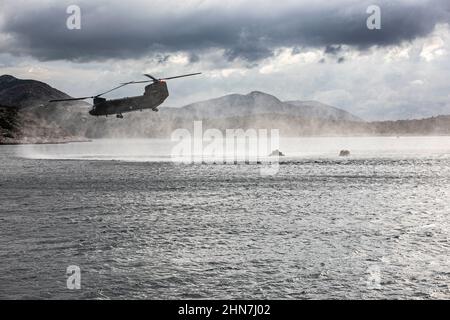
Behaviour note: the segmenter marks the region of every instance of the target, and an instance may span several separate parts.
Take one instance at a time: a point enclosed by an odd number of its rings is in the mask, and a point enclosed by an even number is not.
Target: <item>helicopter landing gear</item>
[[[122,114],[118,114],[115,116],[119,119],[123,119],[124,118]]]
[[[158,108],[154,108],[152,109],[154,112],[158,112],[160,110]]]

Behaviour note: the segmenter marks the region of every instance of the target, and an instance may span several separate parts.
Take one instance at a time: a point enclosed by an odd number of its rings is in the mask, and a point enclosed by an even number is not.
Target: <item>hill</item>
[[[18,79],[10,75],[2,75],[0,78],[0,144],[39,143],[59,143],[73,141],[85,141],[84,135],[80,136],[78,130],[69,131],[69,125],[74,115],[79,113],[79,111],[72,112],[74,104],[78,110],[80,106],[89,106],[85,103],[68,104],[66,103],[52,106],[48,106],[49,99],[61,99],[70,98],[70,96],[40,81]]]
[[[22,80],[9,75],[2,75],[0,78],[0,105],[7,106],[13,106],[21,108],[25,107],[38,106],[42,104],[47,104],[50,99],[61,99],[70,98],[70,96],[42,82],[33,80]]]
[[[252,116],[262,114],[273,114],[288,115],[296,117],[317,118],[327,120],[360,121],[363,120],[343,110],[314,101],[293,101],[283,102],[274,96],[260,91],[253,91],[246,95],[236,94],[232,94],[213,99],[208,100],[195,103],[179,108],[174,109],[168,108],[162,110],[166,113],[176,113],[176,117],[191,119],[208,119],[232,117],[241,117]]]
[[[362,121],[362,119],[348,112],[338,108],[328,105],[322,103],[317,101],[286,101],[285,104],[293,105],[300,111],[300,116],[308,118],[318,118],[330,120],[341,121]]]

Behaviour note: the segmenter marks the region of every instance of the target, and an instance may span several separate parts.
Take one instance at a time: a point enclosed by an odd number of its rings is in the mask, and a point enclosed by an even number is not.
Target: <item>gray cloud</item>
[[[341,52],[342,49],[342,45],[327,45],[324,50],[325,54],[328,54],[335,55]]]
[[[282,5],[276,2],[261,7],[255,2],[243,2],[239,5],[231,6],[188,4],[168,10],[175,3],[141,1],[137,0],[125,2],[79,1],[82,12],[82,30],[69,30],[65,27],[68,1],[56,1],[49,4],[42,3],[18,7],[13,1],[8,0],[1,17],[0,34],[9,34],[7,45],[0,45],[2,52],[23,55],[30,55],[40,60],[54,60],[93,61],[108,58],[136,58],[151,54],[158,54],[163,64],[168,53],[179,51],[187,51],[192,62],[198,61],[198,53],[206,49],[223,49],[227,60],[241,59],[253,62],[272,55],[275,49],[282,46],[297,47],[324,47],[326,53],[337,54],[343,44],[362,50],[374,45],[385,46],[396,44],[429,34],[438,22],[450,22],[449,16],[450,6],[448,0],[404,1],[377,1],[382,11],[382,29],[374,31],[366,29],[367,7],[375,1],[361,1],[345,0],[340,2],[320,1],[313,5],[305,3]],[[158,9],[162,4],[165,10]]]
[[[374,31],[366,29],[367,7],[374,2],[345,0],[340,2],[320,1],[313,5],[305,3],[284,5],[273,2],[262,8],[250,1],[234,6],[211,5],[207,6],[187,5],[164,12],[159,9],[166,2],[132,1],[127,2],[79,1],[82,11],[82,30],[68,30],[65,24],[67,16],[66,9],[69,1],[56,1],[51,4],[45,4],[17,7],[13,1],[7,0],[9,9],[3,10],[0,34],[8,34],[11,38],[1,51],[16,54],[30,55],[41,60],[54,60],[93,61],[108,58],[136,58],[154,53],[159,55],[177,51],[188,51],[192,62],[198,61],[198,53],[205,49],[218,48],[223,49],[227,60],[242,59],[253,62],[272,55],[274,49],[281,46],[324,47],[326,53],[337,54],[343,44],[362,50],[373,45],[384,46],[396,44],[429,34],[438,22],[449,21],[450,5],[447,0],[408,1],[378,1],[382,11],[382,29]],[[169,8],[175,3],[165,5]]]

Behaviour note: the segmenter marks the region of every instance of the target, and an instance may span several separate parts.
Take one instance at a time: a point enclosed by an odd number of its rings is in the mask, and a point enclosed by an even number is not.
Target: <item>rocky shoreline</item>
[[[36,114],[22,110],[16,107],[10,107],[0,106],[0,145],[42,144],[60,144],[76,142],[87,142],[91,139],[69,133],[54,122],[50,122]]]
[[[66,139],[68,138],[60,139],[52,139],[32,138],[28,138],[28,137],[21,140],[12,139],[0,137],[0,145],[16,145],[49,144],[57,144],[80,143],[89,142],[93,141],[91,139],[83,138],[74,138]]]

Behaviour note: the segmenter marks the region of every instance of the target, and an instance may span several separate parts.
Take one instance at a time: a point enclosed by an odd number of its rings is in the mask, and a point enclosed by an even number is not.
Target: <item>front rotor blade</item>
[[[169,77],[158,79],[161,80],[167,80],[179,78],[184,77],[192,76],[201,74],[201,72],[197,73],[196,73],[181,75],[179,76]]]
[[[122,84],[107,91],[99,94],[94,97],[99,97],[103,95],[118,89],[128,84],[129,83],[124,83],[126,84]]]
[[[72,101],[76,101],[88,99],[95,98],[91,96],[92,97],[85,97],[75,98],[59,99],[55,99],[48,101],[51,102],[55,102]]]

